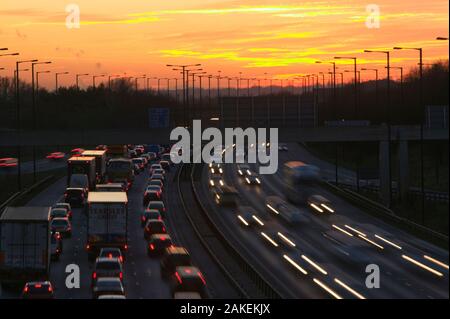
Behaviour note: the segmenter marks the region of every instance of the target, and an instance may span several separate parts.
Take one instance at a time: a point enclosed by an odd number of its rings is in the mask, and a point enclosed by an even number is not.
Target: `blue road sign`
[[[167,108],[149,108],[148,112],[149,118],[149,127],[152,128],[165,128],[169,127],[169,109]]]

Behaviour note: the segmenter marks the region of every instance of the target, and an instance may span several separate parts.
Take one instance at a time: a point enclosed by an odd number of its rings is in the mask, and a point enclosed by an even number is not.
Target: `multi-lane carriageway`
[[[320,194],[331,200],[335,212],[331,214],[322,214],[306,208],[308,222],[294,227],[288,225],[266,210],[265,196],[276,195],[283,197],[283,180],[280,172],[271,176],[262,176],[262,186],[247,185],[237,174],[236,166],[231,164],[224,167],[224,179],[226,184],[234,186],[238,189],[242,205],[253,206],[264,226],[245,227],[237,217],[236,209],[217,207],[208,185],[207,166],[197,167],[202,173],[192,184],[209,217],[232,246],[282,297],[291,298],[448,298],[448,252],[416,238],[369,215],[326,190]],[[182,201],[194,194],[179,188],[178,171],[173,169],[166,181],[164,199],[168,209],[167,220],[169,232],[176,244],[184,246],[190,251],[193,261],[204,273],[208,286],[208,293],[211,298],[233,298],[242,297],[241,291],[236,287],[197,236],[185,210],[194,209]],[[139,220],[143,193],[149,173],[140,173],[129,194],[129,250],[124,272],[127,298],[171,298],[168,282],[160,278],[158,258],[148,258]],[[86,218],[79,209],[75,209],[73,223],[74,232],[71,239],[65,239],[64,250],[60,260],[52,263],[50,279],[54,285],[57,298],[90,298],[90,280],[93,264],[89,263],[84,249],[86,237],[85,230]],[[50,205],[61,200],[65,185],[64,178],[39,193],[28,205]],[[68,290],[65,286],[65,266],[74,263],[81,268],[81,288]],[[370,289],[365,286],[367,274],[364,270],[368,264],[376,264],[380,270],[380,288]],[[307,154],[300,146],[291,143],[288,152],[280,152],[280,166],[287,161],[300,159]],[[17,292],[3,291],[2,298],[13,298],[19,296]],[[296,247],[287,242],[287,237]]]

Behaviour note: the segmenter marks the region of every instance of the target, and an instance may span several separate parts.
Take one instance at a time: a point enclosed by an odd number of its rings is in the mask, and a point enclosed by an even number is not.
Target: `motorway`
[[[138,175],[128,195],[129,203],[128,223],[129,249],[124,268],[124,284],[127,298],[142,299],[171,298],[169,282],[161,278],[159,258],[152,258],[147,255],[146,242],[143,237],[143,229],[140,224],[140,213],[143,208],[142,199],[147,180],[149,176],[147,170]],[[55,297],[65,299],[82,299],[91,298],[90,281],[94,263],[88,261],[87,253],[84,248],[86,241],[86,216],[80,208],[74,208],[72,221],[73,231],[72,237],[64,239],[63,246],[63,252],[59,261],[52,261],[50,279],[55,288]],[[210,298],[237,298],[237,293],[225,278],[198,241],[185,217],[179,199],[176,195],[175,184],[171,182],[176,175],[174,171],[168,174],[164,194],[164,201],[168,211],[166,220],[168,231],[176,245],[180,245],[187,248],[191,255],[194,265],[198,266],[203,273],[207,282],[207,293]],[[66,185],[66,178],[64,177],[40,193],[29,202],[27,206],[50,206],[57,202],[61,201]],[[68,264],[77,264],[80,268],[80,288],[68,289],[65,284],[66,276],[65,269]],[[21,292],[3,289],[0,298],[17,298]]]
[[[333,214],[320,214],[309,208],[301,207],[303,214],[308,221],[295,227],[288,225],[268,212],[265,206],[265,197],[272,195],[283,197],[284,184],[281,169],[274,175],[262,176],[262,186],[248,185],[238,176],[236,165],[225,165],[224,174],[225,183],[237,187],[242,205],[251,206],[256,210],[265,226],[245,228],[236,216],[236,208],[219,208],[214,201],[208,185],[206,166],[203,171],[203,180],[197,186],[211,217],[235,246],[243,251],[246,256],[277,288],[284,296],[294,298],[322,298],[327,297],[360,298],[448,298],[448,268],[440,266],[424,258],[425,254],[448,265],[448,252],[416,238],[369,215],[357,207],[351,205],[328,191],[321,188],[319,194],[330,200],[335,211]],[[291,143],[288,152],[280,152],[279,168],[286,161],[299,160],[316,164],[317,160],[298,145]],[[365,286],[366,275],[365,269],[368,264],[376,264],[380,270],[380,289],[370,289]],[[283,246],[278,231],[295,243],[295,248]],[[423,269],[412,263],[413,259],[439,272],[442,276]],[[280,245],[276,248],[261,236],[262,230]],[[307,274],[303,273],[285,260],[283,254],[295,261]]]

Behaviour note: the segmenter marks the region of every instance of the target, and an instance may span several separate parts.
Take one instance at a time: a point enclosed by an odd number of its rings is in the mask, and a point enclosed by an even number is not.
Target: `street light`
[[[440,40],[447,41],[450,39],[447,37],[437,37],[436,40]]]
[[[375,72],[375,93],[376,97],[375,102],[376,102],[376,106],[378,106],[378,69],[374,68],[361,68],[361,71],[371,71]]]
[[[390,66],[390,69],[396,69],[400,71],[400,84],[401,98],[401,102],[402,106],[404,105],[404,101],[403,78],[403,67],[394,66]]]
[[[23,63],[33,63],[39,61],[36,59],[31,59],[33,60],[28,60],[16,61],[16,94],[17,116],[16,121],[17,119],[17,133],[20,139],[21,124],[20,121],[21,110],[20,109],[20,101],[19,74],[19,65]],[[20,144],[17,149],[18,151],[18,181],[18,188],[20,192],[22,190],[21,177],[21,149]],[[10,54],[13,55],[18,55],[18,53],[16,54]]]
[[[49,70],[45,71],[37,71],[36,74],[36,92],[38,95],[39,91],[39,75],[45,73],[51,73],[51,71],[47,71]]]
[[[9,56],[17,56],[20,54],[18,53],[9,53],[7,54],[0,54],[0,57]]]
[[[357,70],[357,58],[355,57],[334,57],[334,59],[341,59],[353,60],[354,62],[354,114],[356,120],[358,117],[358,94],[357,90],[358,90]]]
[[[94,75],[92,76],[93,84],[93,88],[95,91],[96,87],[96,84],[95,79],[98,78],[104,77],[107,75],[103,74],[100,74],[102,75]]]
[[[70,73],[68,72],[58,72],[60,73],[55,73],[55,93],[59,92],[58,91],[58,79],[59,75],[65,75]]]
[[[143,75],[136,77],[135,78],[135,90],[137,93],[138,89],[138,79],[144,79],[144,86],[145,84],[146,74],[143,74]]]
[[[387,206],[390,207],[392,202],[392,180],[391,157],[391,123],[390,100],[390,52],[381,50],[364,50],[365,53],[379,53],[386,54],[387,82],[387,91],[386,114],[387,119],[388,139],[388,176],[389,174],[388,182],[389,202]]]
[[[76,87],[78,91],[79,89],[79,77],[83,76],[87,76],[90,74],[86,73],[84,74],[76,74]]]
[[[115,77],[116,78],[121,77],[121,75],[109,75],[108,78],[108,87],[110,92],[111,90],[111,79]]]

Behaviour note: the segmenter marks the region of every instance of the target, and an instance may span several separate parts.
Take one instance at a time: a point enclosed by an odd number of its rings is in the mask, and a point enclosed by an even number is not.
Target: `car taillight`
[[[35,288],[40,288],[43,286],[40,284],[35,284]]]
[[[166,232],[166,230],[164,226],[162,229],[163,232]]]
[[[149,245],[150,250],[154,250],[154,245],[152,244]]]
[[[175,276],[177,279],[180,285],[181,283],[182,285],[182,280],[179,274],[177,273],[179,272],[175,272]]]
[[[119,277],[122,281],[123,277],[123,273],[121,271],[119,274]]]
[[[86,246],[87,251],[88,250],[90,249],[90,245],[88,243]]]
[[[29,287],[27,286],[25,286],[23,292],[26,293],[29,291]]]
[[[95,271],[92,275],[92,278],[95,279],[97,278],[97,275]]]
[[[143,222],[146,220],[145,216],[142,216],[141,219]]]
[[[124,245],[124,248],[122,249],[127,250],[128,249],[128,245]]]
[[[197,274],[200,278],[202,281],[205,286],[206,284],[206,282],[203,276],[200,272],[197,272]]]
[[[53,290],[51,286],[48,287],[48,292],[52,292]]]
[[[108,258],[112,259],[111,258],[113,257],[111,253],[109,255],[108,253]]]
[[[123,262],[123,257],[121,255],[119,258],[120,263],[121,262]]]

